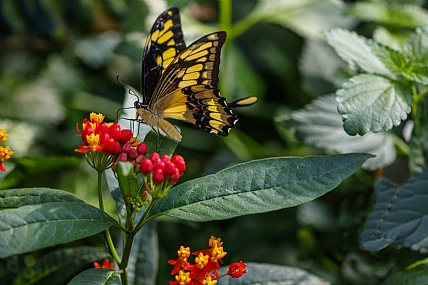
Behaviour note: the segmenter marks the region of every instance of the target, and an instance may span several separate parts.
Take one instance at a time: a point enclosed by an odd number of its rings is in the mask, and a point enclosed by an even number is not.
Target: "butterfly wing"
[[[165,70],[148,105],[149,110],[161,118],[172,118],[185,121],[193,124],[207,131],[220,135],[227,136],[230,129],[234,127],[237,120],[236,116],[232,113],[231,108],[225,103],[225,98],[221,97],[218,87],[218,78],[221,50],[226,38],[226,32],[217,32],[205,36],[193,43],[178,55]]]
[[[171,8],[160,15],[156,20],[148,36],[144,51],[142,65],[142,92],[144,99],[144,103],[148,103],[166,67],[175,59],[177,55],[185,49],[185,44],[183,38],[179,13],[178,8]]]

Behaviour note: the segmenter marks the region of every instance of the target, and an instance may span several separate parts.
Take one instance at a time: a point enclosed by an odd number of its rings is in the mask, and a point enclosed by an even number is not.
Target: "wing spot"
[[[188,73],[184,75],[182,79],[188,81],[186,80],[191,80],[198,79],[200,77],[200,73],[198,72],[194,72],[192,73]]]

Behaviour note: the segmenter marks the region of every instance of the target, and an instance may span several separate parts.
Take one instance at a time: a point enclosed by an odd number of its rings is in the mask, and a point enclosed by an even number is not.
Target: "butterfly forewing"
[[[221,48],[225,41],[226,37],[226,32],[218,32],[203,37],[192,44],[178,55],[171,63],[163,74],[159,83],[149,103],[149,108],[153,113],[158,114],[165,118],[172,118],[182,120],[193,124],[207,131],[226,136],[231,128],[235,127],[236,117],[220,95],[218,87],[218,77],[220,60]]]
[[[148,36],[143,56],[142,71],[142,91],[145,105],[149,102],[154,91],[164,71],[167,67],[177,56],[181,52],[185,49],[185,44],[183,38],[178,8],[171,8],[160,15],[156,20]]]

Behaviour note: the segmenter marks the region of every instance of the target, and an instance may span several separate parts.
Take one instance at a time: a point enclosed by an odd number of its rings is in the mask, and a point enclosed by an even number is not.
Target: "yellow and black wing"
[[[185,44],[183,38],[179,13],[178,8],[171,8],[160,15],[156,20],[152,27],[147,39],[144,51],[142,63],[142,91],[145,105],[149,102],[152,95],[164,71],[167,67],[177,56],[181,52],[185,49]]]
[[[204,36],[190,45],[177,56],[165,70],[156,88],[148,105],[148,110],[154,114],[158,114],[162,118],[172,118],[185,121],[193,124],[204,130],[220,135],[227,136],[231,128],[235,127],[237,118],[225,101],[225,98],[221,97],[218,87],[218,76],[219,70],[221,49],[226,39],[226,32],[217,32]]]

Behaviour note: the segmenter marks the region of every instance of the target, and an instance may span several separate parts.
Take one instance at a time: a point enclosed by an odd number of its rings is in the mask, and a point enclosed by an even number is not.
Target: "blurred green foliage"
[[[299,109],[316,97],[334,92],[352,73],[322,40],[321,31],[335,27],[353,29],[369,38],[373,34],[396,44],[415,27],[427,24],[425,1],[399,1],[409,3],[409,17],[403,22],[390,17],[398,8],[385,8],[384,1],[349,3],[338,1],[232,1],[229,27],[222,22],[222,11],[218,1],[199,0],[138,1],[22,0],[3,0],[1,4],[1,65],[0,126],[10,133],[8,143],[16,154],[5,165],[9,172],[1,175],[3,188],[28,187],[52,187],[69,191],[92,203],[97,204],[95,172],[87,166],[82,156],[74,152],[80,142],[74,126],[91,112],[104,113],[109,121],[117,120],[116,113],[120,107],[132,107],[132,103],[115,77],[140,90],[141,58],[148,30],[157,16],[168,7],[180,6],[184,38],[187,44],[209,32],[225,28],[230,35],[223,52],[220,76],[221,94],[229,100],[252,95],[259,96],[259,102],[250,108],[236,110],[241,121],[226,139],[200,131],[191,125],[178,123],[184,138],[175,151],[186,159],[189,168],[181,181],[211,173],[245,160],[274,156],[324,154],[323,148],[311,148],[299,142],[281,123],[289,118],[290,111]],[[372,172],[361,171],[332,192],[312,202],[293,208],[264,214],[241,217],[219,222],[199,223],[165,220],[159,223],[160,264],[157,284],[166,284],[170,279],[170,267],[165,261],[173,258],[180,245],[203,248],[210,235],[221,237],[227,245],[226,251],[233,253],[224,260],[225,264],[238,260],[281,264],[303,268],[336,284],[377,284],[390,273],[399,271],[423,256],[406,248],[388,248],[374,255],[360,249],[358,237],[374,203]],[[18,256],[0,261],[1,284],[8,284],[31,259],[47,253],[52,249],[45,249],[27,256]],[[98,242],[95,237],[72,245],[92,245]],[[115,212],[113,199],[106,209]],[[131,104],[122,106],[126,98]]]

